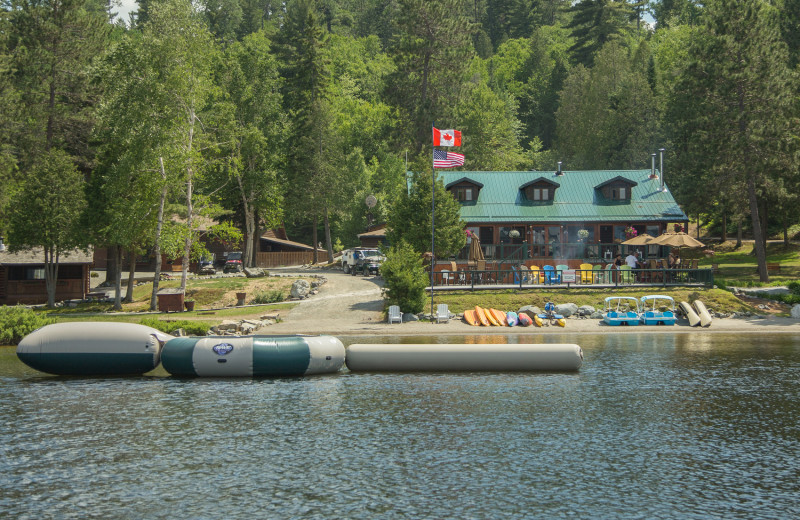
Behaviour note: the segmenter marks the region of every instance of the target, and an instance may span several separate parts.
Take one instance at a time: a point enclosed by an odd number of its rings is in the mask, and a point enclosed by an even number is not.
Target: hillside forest
[[[464,170],[554,171],[559,160],[565,170],[651,168],[651,154],[665,148],[665,181],[688,216],[726,238],[734,233],[751,236],[763,271],[766,237],[788,232],[800,219],[798,155],[800,0],[287,0],[141,0],[128,20],[117,19],[113,2],[105,0],[0,0],[0,233],[11,248],[43,247],[49,266],[74,247],[109,247],[117,259],[146,252],[196,258],[201,232],[240,246],[251,264],[256,239],[268,228],[284,225],[291,239],[332,251],[354,245],[370,223],[393,222],[394,207],[407,196],[406,171],[431,176],[431,126],[459,129],[463,136]],[[371,194],[378,202],[370,209],[364,201]]]

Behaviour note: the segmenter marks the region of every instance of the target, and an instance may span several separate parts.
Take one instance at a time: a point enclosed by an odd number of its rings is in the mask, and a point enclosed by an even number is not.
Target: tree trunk
[[[135,281],[136,267],[136,251],[134,247],[129,250],[129,266],[128,283],[125,297],[124,302],[128,303],[132,303],[133,299],[133,293]]]
[[[153,289],[151,295],[150,310],[154,312],[157,308],[157,295],[159,287],[161,268],[161,260],[160,241],[163,222],[164,207],[168,191],[168,188],[165,169],[164,168],[163,157],[159,157],[160,168],[163,183],[158,211],[157,224],[154,248],[154,254],[156,258],[154,273]]]
[[[192,160],[193,138],[196,116],[194,111],[193,98],[189,108],[188,117],[189,130],[187,139],[188,161],[186,168],[187,182],[186,180],[187,233],[184,245],[184,252],[182,264],[181,291],[185,292],[191,255],[191,249],[193,241],[193,165]]]
[[[250,192],[250,197],[246,194],[240,174],[235,176],[238,183],[243,205],[243,210],[245,225],[245,235],[243,257],[243,265],[247,267],[252,267],[255,265],[254,258],[254,250],[253,246],[256,233],[256,229],[255,212],[250,201],[254,196]]]
[[[116,253],[114,247],[108,247],[106,250],[106,283],[111,284],[117,275],[117,271],[122,267],[117,264]]]
[[[758,202],[756,191],[754,175],[750,175],[747,180],[749,204],[751,212],[751,218],[753,227],[754,245],[758,268],[759,280],[762,282],[769,282],[769,278],[766,266],[766,251],[759,213]]]
[[[317,248],[318,234],[317,228],[318,226],[318,217],[316,213],[314,213],[313,220],[312,236],[313,258],[313,263],[316,264],[318,263],[318,252]]]
[[[116,245],[114,248],[115,261],[118,267],[119,267],[116,272],[114,280],[115,294],[114,309],[120,311],[118,310],[122,310],[121,299],[121,277],[122,255],[122,246]]]
[[[328,259],[328,263],[331,264],[333,263],[333,254],[331,238],[328,208],[326,207],[324,211],[324,226],[326,245]]]
[[[742,218],[738,216],[737,223],[737,239],[736,243],[735,248],[741,248],[743,243],[743,235]]]
[[[48,303],[48,308],[54,308],[57,284],[58,262],[58,254],[50,247],[44,247],[44,264],[46,288]]]
[[[765,199],[763,211],[761,215],[761,231],[763,239],[764,250],[766,251],[767,242],[768,238],[768,211],[769,207]]]
[[[782,223],[783,235],[783,239],[784,247],[788,247],[789,245],[788,226],[788,222],[787,213],[784,209]]]
[[[721,242],[726,242],[727,240],[727,231],[728,221],[727,212],[723,211],[722,216]]]
[[[260,249],[260,236],[264,233],[265,229],[260,228],[259,223],[259,215],[257,210],[254,210],[254,229],[255,231],[251,240],[252,244],[253,254],[253,267],[258,267],[257,262],[257,254]]]

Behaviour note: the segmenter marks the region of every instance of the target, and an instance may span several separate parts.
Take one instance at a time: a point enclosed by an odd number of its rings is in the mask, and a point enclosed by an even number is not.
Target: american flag
[[[433,164],[434,168],[450,168],[463,165],[464,163],[464,155],[452,152],[434,150],[433,155]]]

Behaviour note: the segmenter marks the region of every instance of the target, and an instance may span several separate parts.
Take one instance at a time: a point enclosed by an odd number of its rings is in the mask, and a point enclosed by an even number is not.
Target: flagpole
[[[435,170],[433,141],[433,137],[435,126],[435,121],[432,121],[432,151],[431,155],[432,163],[432,207],[431,214],[432,220],[431,255],[432,253],[431,260],[430,283],[431,291],[430,295],[431,301],[431,312],[432,320],[434,317],[434,278],[435,256]]]

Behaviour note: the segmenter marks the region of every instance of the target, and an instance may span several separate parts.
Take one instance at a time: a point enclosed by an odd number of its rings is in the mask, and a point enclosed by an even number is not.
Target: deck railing
[[[523,242],[518,244],[480,244],[486,260],[509,261],[521,261],[533,258],[566,259],[577,259],[596,262],[601,261],[611,262],[618,253],[625,256],[631,252],[638,251],[642,252],[644,260],[666,258],[672,248],[668,246],[656,246],[652,245],[636,246],[629,246],[616,243],[567,243],[533,244]],[[469,245],[467,245],[455,256],[455,260],[467,260],[469,256]]]

